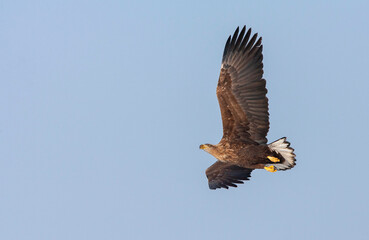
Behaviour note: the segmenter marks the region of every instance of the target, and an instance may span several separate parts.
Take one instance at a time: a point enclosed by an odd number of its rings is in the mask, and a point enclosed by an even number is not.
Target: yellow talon
[[[270,172],[276,172],[277,171],[273,165],[267,167],[266,165],[264,168],[266,170]]]
[[[267,158],[271,161],[277,163],[275,162],[280,162],[280,159],[276,158],[277,157],[267,156]]]

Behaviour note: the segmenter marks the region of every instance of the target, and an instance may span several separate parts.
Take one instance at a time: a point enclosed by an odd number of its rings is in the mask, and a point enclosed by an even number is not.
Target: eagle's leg
[[[277,171],[273,165],[269,165],[271,166],[265,166],[264,169],[270,172],[276,172]]]
[[[275,163],[280,162],[280,159],[275,157],[269,156],[266,157],[271,161]]]

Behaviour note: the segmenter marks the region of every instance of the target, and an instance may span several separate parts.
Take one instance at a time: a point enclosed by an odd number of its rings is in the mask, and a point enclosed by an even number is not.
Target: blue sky
[[[368,133],[369,43],[369,3],[365,1],[237,1],[115,1],[0,1],[0,175],[0,239],[7,239],[284,239],[368,239],[369,208],[367,138]],[[209,191],[204,171],[216,159],[197,148],[201,143],[218,143],[222,134],[221,118],[215,92],[224,44],[236,27],[246,25],[263,37],[264,51],[264,76],[267,80],[271,126],[268,138],[270,142],[286,135],[296,150],[297,166],[291,171],[272,173],[260,170],[253,172],[251,180],[237,189]]]

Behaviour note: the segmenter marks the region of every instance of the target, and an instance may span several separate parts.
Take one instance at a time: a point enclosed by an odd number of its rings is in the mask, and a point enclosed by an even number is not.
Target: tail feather
[[[269,149],[275,152],[280,154],[283,158],[284,159],[280,163],[272,164],[277,170],[285,170],[293,168],[296,164],[296,158],[295,160],[296,155],[293,153],[294,149],[290,147],[290,143],[286,140],[286,136],[282,138],[273,142],[268,145]]]

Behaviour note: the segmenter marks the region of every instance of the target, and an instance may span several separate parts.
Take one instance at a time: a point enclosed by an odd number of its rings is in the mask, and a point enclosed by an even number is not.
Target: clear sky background
[[[224,1],[1,1],[0,7],[0,239],[64,240],[69,239],[275,239],[346,239],[365,240],[369,234],[369,156],[368,152],[369,116],[369,1]],[[286,135],[296,150],[297,166],[291,171],[272,173],[263,170],[253,171],[251,180],[235,189],[210,191],[204,171],[216,160],[198,148],[201,143],[217,143],[222,135],[221,117],[215,92],[224,45],[228,36],[239,26],[247,25],[264,38],[264,68],[270,102],[271,126],[268,138],[270,142]]]

